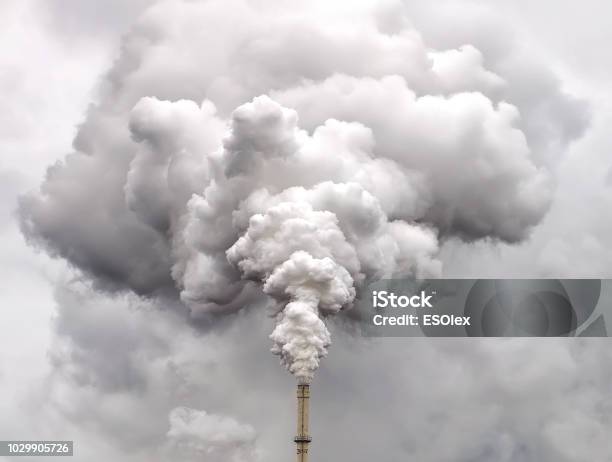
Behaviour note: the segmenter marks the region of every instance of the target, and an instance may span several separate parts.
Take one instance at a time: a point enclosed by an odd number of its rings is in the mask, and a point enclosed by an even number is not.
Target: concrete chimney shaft
[[[297,434],[294,440],[297,447],[297,462],[308,462],[308,457],[309,443],[311,442],[311,438],[309,434],[309,405],[310,391],[309,384],[298,384],[297,391]]]

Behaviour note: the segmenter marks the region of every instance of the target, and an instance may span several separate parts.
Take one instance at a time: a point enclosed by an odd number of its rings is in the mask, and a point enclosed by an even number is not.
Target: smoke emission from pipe
[[[562,147],[572,139],[564,128],[569,124],[577,136],[585,126],[580,105],[555,87],[541,94],[538,104],[519,98],[525,79],[518,71],[487,70],[482,53],[472,44],[453,50],[431,50],[403,17],[401,3],[360,2],[327,10],[327,2],[300,3],[299,7],[254,8],[245,1],[232,0],[233,9],[223,2],[186,2],[176,9],[168,1],[152,7],[125,39],[123,53],[108,76],[99,105],[92,107],[75,140],[75,151],[50,169],[41,190],[22,198],[20,209],[22,228],[29,240],[70,261],[104,290],[130,290],[142,296],[178,297],[194,316],[213,319],[249,306],[263,291],[276,304],[276,324],[271,334],[272,350],[301,384],[310,382],[331,341],[325,318],[351,307],[359,285],[385,277],[427,277],[440,275],[443,267],[437,256],[442,239],[521,241],[548,211],[553,187],[545,159],[551,146]],[[547,107],[564,108],[549,113],[550,129],[534,138],[532,123]]]

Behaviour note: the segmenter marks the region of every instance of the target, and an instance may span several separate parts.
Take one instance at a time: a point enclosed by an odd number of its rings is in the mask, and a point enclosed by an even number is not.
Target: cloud
[[[237,401],[238,392],[251,374],[251,364],[257,364],[260,370],[279,371],[274,360],[260,361],[268,356],[265,348],[250,348],[256,357],[245,358],[242,348],[248,342],[265,343],[264,322],[246,338],[242,331],[253,319],[236,318],[239,329],[219,326],[204,337],[203,331],[190,326],[179,312],[168,308],[167,303],[146,301],[132,295],[108,297],[77,280],[58,288],[56,293],[57,309],[50,352],[51,370],[48,376],[30,384],[27,411],[22,420],[35,419],[50,439],[73,434],[79,455],[95,461],[113,456],[120,460],[139,461],[150,460],[165,462],[181,455],[185,461],[202,456],[202,450],[210,457],[245,457],[252,452],[254,461],[258,444],[253,428],[236,420],[249,421],[256,416],[248,411],[250,398]],[[236,372],[241,378],[234,386],[230,385]],[[234,338],[237,348],[230,347],[225,341]],[[234,366],[230,369],[224,367],[231,362]],[[233,399],[236,406],[227,406]]]
[[[329,326],[337,341],[313,382],[311,406],[312,456],[366,461],[380,453],[390,460],[412,457],[424,461],[515,460],[570,461],[604,460],[611,455],[607,437],[607,411],[611,404],[608,392],[612,363],[607,342],[592,338],[569,343],[564,339],[470,339],[440,339],[424,342],[407,339],[365,339],[352,336],[334,321]],[[193,457],[257,460],[257,456],[273,462],[284,460],[293,452],[294,387],[265,350],[269,322],[261,309],[240,313],[225,328],[199,332],[171,311],[132,296],[110,299],[81,284],[72,284],[58,292],[58,315],[54,351],[69,361],[54,361],[53,374],[40,385],[40,394],[30,395],[28,412],[44,427],[53,428],[52,435],[73,434],[80,455],[94,462],[113,456],[120,460],[166,462],[171,455],[193,461]],[[112,382],[111,371],[118,377],[141,376],[145,381],[125,380]],[[368,444],[355,444],[354,435],[367,431]],[[93,349],[90,357],[78,353]],[[86,384],[79,378],[91,377]]]
[[[123,40],[120,55],[102,83],[99,101],[89,109],[74,141],[74,151],[50,169],[39,191],[21,199],[22,227],[30,242],[68,261],[92,281],[94,287],[59,293],[52,372],[28,418],[60,437],[74,435],[86,460],[162,461],[166,445],[185,443],[185,447],[225,460],[259,451],[271,462],[283,460],[292,452],[293,418],[292,384],[266,353],[273,325],[264,308],[271,303],[227,261],[226,250],[250,234],[250,217],[274,214],[283,203],[299,203],[306,216],[335,216],[334,235],[348,243],[341,261],[350,277],[381,277],[397,270],[409,274],[513,274],[525,277],[535,271],[606,272],[606,226],[585,203],[607,205],[596,186],[571,198],[574,171],[590,185],[588,163],[563,156],[590,123],[586,104],[567,94],[548,66],[517,45],[507,25],[488,8],[467,2],[442,2],[431,5],[413,2],[301,2],[290,6],[236,1],[181,2],[161,1],[142,14]],[[605,460],[610,451],[606,438],[610,360],[604,343],[524,340],[463,342],[446,340],[418,345],[408,340],[369,340],[351,337],[343,327],[346,319],[325,321],[336,340],[313,385],[313,457],[400,460]],[[276,260],[277,277],[270,282],[271,291],[286,297],[296,290],[294,267],[309,270],[308,261]],[[259,261],[254,242],[235,261]],[[269,280],[275,269],[262,265],[256,278]],[[212,424],[224,427],[221,440],[209,432]],[[366,431],[369,444],[355,444],[354,437]],[[596,232],[575,245],[586,228]],[[558,240],[559,229],[572,229]],[[570,227],[567,209],[576,217]]]
[[[233,0],[231,16],[222,2],[185,2],[163,1],[146,10],[123,41],[122,53],[104,80],[99,104],[92,106],[74,141],[74,152],[49,169],[39,192],[23,197],[20,204],[22,230],[30,242],[66,260],[92,279],[97,288],[171,300],[181,310],[184,303],[195,318],[211,320],[257,303],[262,291],[276,299],[278,313],[272,349],[300,380],[310,380],[331,340],[321,317],[349,308],[361,283],[383,277],[423,277],[441,274],[438,239],[520,242],[542,220],[550,205],[554,181],[547,157],[551,148],[560,149],[581,133],[585,123],[582,104],[562,93],[547,70],[522,66],[503,67],[509,61],[524,64],[524,57],[496,57],[494,70],[487,69],[483,53],[473,44],[432,51],[408,21],[390,23],[387,14],[397,10],[398,4],[358,4],[348,17],[344,7],[327,7],[320,2],[276,11]],[[561,109],[565,116],[544,117]]]
[[[245,462],[257,460],[255,445],[256,435],[252,426],[242,424],[231,418],[183,407],[172,409],[169,415],[170,427],[167,436],[169,441],[165,449],[170,453],[171,460],[197,461],[203,458],[212,462]]]
[[[506,49],[495,50],[500,56],[486,57],[473,45],[430,51],[415,28],[402,21],[391,34],[380,23],[387,12],[400,8],[394,2],[374,8],[366,2],[355,6],[350,14],[342,7],[329,8],[317,3],[296,9],[252,8],[248,3],[233,0],[229,16],[226,3],[165,1],[146,10],[123,41],[122,53],[104,81],[100,103],[91,108],[74,141],[75,152],[50,170],[40,192],[22,200],[23,228],[28,237],[93,276],[103,288],[127,287],[141,294],[173,291],[172,271],[175,275],[187,270],[176,263],[178,232],[166,233],[191,193],[206,194],[206,184],[220,172],[205,172],[219,151],[220,139],[231,111],[260,94],[270,92],[287,107],[296,109],[304,128],[315,131],[313,138],[331,147],[337,130],[368,144],[354,147],[364,152],[349,165],[336,163],[334,168],[361,169],[357,178],[332,171],[333,155],[308,170],[320,181],[356,179],[380,200],[390,217],[432,223],[443,233],[473,239],[487,236],[512,241],[523,239],[546,212],[550,202],[552,184],[539,160],[540,149],[559,148],[579,134],[585,123],[580,109],[554,85],[542,92],[525,92],[537,73]],[[288,186],[302,186],[300,178],[278,176],[272,180]],[[331,118],[364,124],[363,130],[326,121]],[[548,120],[549,130],[529,129],[532,120]],[[195,266],[217,267],[220,262],[203,260]],[[235,112],[233,129],[239,134],[239,115]],[[192,100],[172,106],[163,100]],[[236,145],[236,149],[259,149],[255,146]],[[229,269],[222,269],[225,279],[233,277]],[[254,162],[247,156],[236,156],[242,162]],[[231,234],[222,234],[229,248]],[[173,200],[174,218],[167,210]],[[484,67],[492,60],[493,71]],[[352,151],[353,147],[333,147]],[[212,241],[216,233],[208,229]],[[152,96],[161,101],[143,99]]]

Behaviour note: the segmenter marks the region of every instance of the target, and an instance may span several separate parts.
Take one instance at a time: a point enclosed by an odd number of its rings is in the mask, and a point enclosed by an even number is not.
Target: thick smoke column
[[[329,212],[314,211],[307,203],[285,203],[271,208],[265,215],[256,215],[251,218],[248,230],[227,253],[230,261],[236,263],[247,277],[253,276],[264,280],[263,291],[281,301],[289,300],[277,316],[277,324],[271,336],[274,343],[273,352],[281,356],[281,362],[300,380],[308,382],[330,343],[330,335],[319,315],[335,313],[350,303],[355,296],[354,281],[346,267],[353,267],[353,271],[358,271],[359,265],[353,248],[347,243],[334,215]]]
[[[310,381],[330,343],[330,335],[321,317],[333,314],[350,305],[355,297],[355,286],[366,279],[397,274],[434,274],[439,267],[430,257],[436,249],[435,233],[400,221],[391,226],[377,199],[356,182],[336,183],[326,181],[314,184],[311,188],[290,187],[271,195],[269,183],[258,185],[259,177],[267,169],[271,179],[275,168],[283,168],[289,178],[299,179],[301,164],[307,163],[320,146],[309,147],[311,139],[297,128],[297,117],[294,111],[283,108],[267,97],[260,97],[234,111],[232,133],[224,141],[225,170],[230,178],[240,173],[243,186],[247,177],[250,184],[233,217],[234,225],[245,229],[244,233],[226,252],[227,260],[237,267],[245,278],[261,281],[264,292],[279,302],[276,326],[271,336],[274,343],[272,351],[280,356],[282,364],[303,383]],[[420,252],[427,257],[422,261],[405,262],[417,258],[418,252],[409,252],[402,248],[402,240],[409,240],[414,247],[420,245],[413,237],[420,236],[426,245]],[[230,183],[223,188],[225,195],[235,191]],[[342,134],[343,125],[334,127],[336,134]],[[194,198],[193,203],[202,201]]]
[[[277,304],[277,322],[272,334],[273,350],[300,381],[308,383],[331,342],[324,318],[350,307],[359,286],[371,280],[399,276],[426,277],[442,274],[439,247],[448,239],[520,242],[548,210],[553,186],[546,160],[584,130],[583,107],[551,84],[528,100],[522,96],[537,74],[505,56],[494,57],[495,69],[486,68],[483,53],[473,44],[450,50],[431,50],[411,26],[401,2],[356,2],[346,6],[316,1],[271,8],[239,0],[195,2],[163,1],[149,9],[125,38],[122,53],[106,80],[99,103],[91,108],[74,141],[75,151],[50,169],[40,191],[23,198],[20,209],[24,234],[34,243],[72,263],[105,291],[129,290],[143,296],[179,300],[194,316],[211,320],[253,305],[263,291]],[[547,130],[537,129],[546,119]]]
[[[349,307],[355,296],[355,285],[368,279],[401,275],[434,275],[440,270],[433,256],[438,247],[434,230],[399,220],[390,223],[378,199],[363,187],[349,169],[342,173],[344,182],[322,181],[328,178],[314,169],[309,188],[292,184],[305,184],[301,174],[316,157],[327,154],[325,145],[297,128],[297,113],[262,95],[234,111],[230,129],[211,171],[224,172],[213,180],[203,196],[194,196],[188,203],[189,214],[184,226],[185,237],[175,253],[188,255],[178,283],[183,285],[183,300],[205,310],[230,311],[240,307],[235,302],[247,288],[239,282],[223,281],[222,292],[233,285],[229,300],[217,297],[214,304],[210,303],[210,290],[206,291],[204,301],[196,300],[189,285],[192,280],[201,287],[202,281],[190,275],[189,271],[204,255],[226,274],[232,275],[228,263],[238,268],[243,279],[260,281],[264,292],[278,302],[277,324],[271,335],[274,353],[280,355],[282,364],[303,383],[309,382],[332,340],[322,318]],[[352,143],[369,142],[370,133],[361,126],[330,121],[323,129],[335,137],[344,136]],[[349,144],[341,155],[361,169],[366,169],[376,160],[364,156]],[[394,164],[376,166],[382,180],[387,181]],[[217,243],[209,231],[219,227],[219,222],[228,227]],[[239,238],[227,249],[232,230],[242,232]]]
[[[245,232],[226,252],[229,262],[237,266],[245,278],[262,281],[264,292],[280,302],[276,326],[271,336],[274,343],[272,351],[280,356],[282,364],[304,384],[310,381],[330,343],[330,335],[321,317],[336,313],[351,304],[355,296],[355,285],[367,278],[405,274],[432,274],[438,270],[430,255],[436,249],[435,234],[401,221],[391,226],[377,199],[355,181],[346,183],[321,182],[308,189],[300,187],[288,188],[273,196],[264,185],[249,194],[239,206],[233,222],[244,220],[248,223]],[[248,173],[241,164],[250,163],[249,175],[268,168],[265,163],[257,167],[258,157],[270,159],[281,158],[290,177],[298,178],[300,165],[309,161],[309,137],[296,128],[297,117],[294,112],[283,108],[267,97],[258,97],[253,102],[236,109],[233,123],[239,127],[226,140],[227,166]],[[417,252],[408,252],[401,247],[403,240],[411,240],[411,233],[422,234],[427,245],[421,252],[428,256],[423,263],[404,264],[404,260],[416,257]],[[404,227],[405,235],[392,230]],[[334,126],[337,134],[343,132]],[[412,245],[419,245],[414,239]]]

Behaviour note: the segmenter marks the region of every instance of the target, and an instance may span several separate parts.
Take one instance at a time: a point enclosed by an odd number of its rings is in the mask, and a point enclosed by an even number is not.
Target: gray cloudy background
[[[377,133],[376,148],[392,154],[404,142],[445,149],[446,127],[419,125],[420,113],[403,112],[401,101],[428,94],[451,95],[466,91],[514,104],[522,116],[515,123],[525,138],[498,128],[504,125],[486,104],[468,120],[491,120],[491,142],[503,166],[508,142],[529,150],[530,164],[511,164],[507,193],[525,180],[528,194],[509,196],[483,191],[478,177],[468,176],[466,203],[451,202],[462,177],[473,171],[441,170],[431,191],[433,207],[412,202],[409,211],[437,224],[442,275],[453,277],[612,277],[612,139],[612,68],[605,51],[611,40],[608,1],[441,1],[429,6],[417,1],[300,2],[281,8],[274,1],[108,1],[5,1],[0,4],[0,262],[0,307],[0,439],[73,439],[77,461],[282,461],[293,456],[294,380],[269,352],[272,324],[261,298],[252,299],[252,307],[209,324],[177,300],[164,251],[165,242],[152,232],[143,233],[116,206],[124,193],[123,178],[142,137],[154,144],[156,132],[145,124],[130,124],[129,112],[142,96],[213,101],[222,121],[238,106],[265,92],[286,106],[299,109],[299,125],[310,133],[328,117],[361,121]],[[365,339],[352,336],[343,316],[329,323],[334,343],[316,376],[312,392],[312,459],[456,461],[464,462],[612,461],[612,351],[609,340],[471,340]],[[147,207],[143,213],[158,229],[166,227],[164,215]],[[359,28],[365,16],[376,22],[380,36]],[[478,152],[477,135],[467,131],[465,151]],[[346,87],[357,88],[350,99],[329,104]],[[372,94],[389,103],[381,110],[368,104]],[[67,169],[58,164],[43,184],[46,169],[68,156]],[[385,39],[406,30],[406,43]],[[482,215],[468,213],[475,200]],[[27,245],[20,229],[20,220],[31,243]],[[385,78],[399,73],[405,83]],[[301,19],[299,28],[284,17]]]

